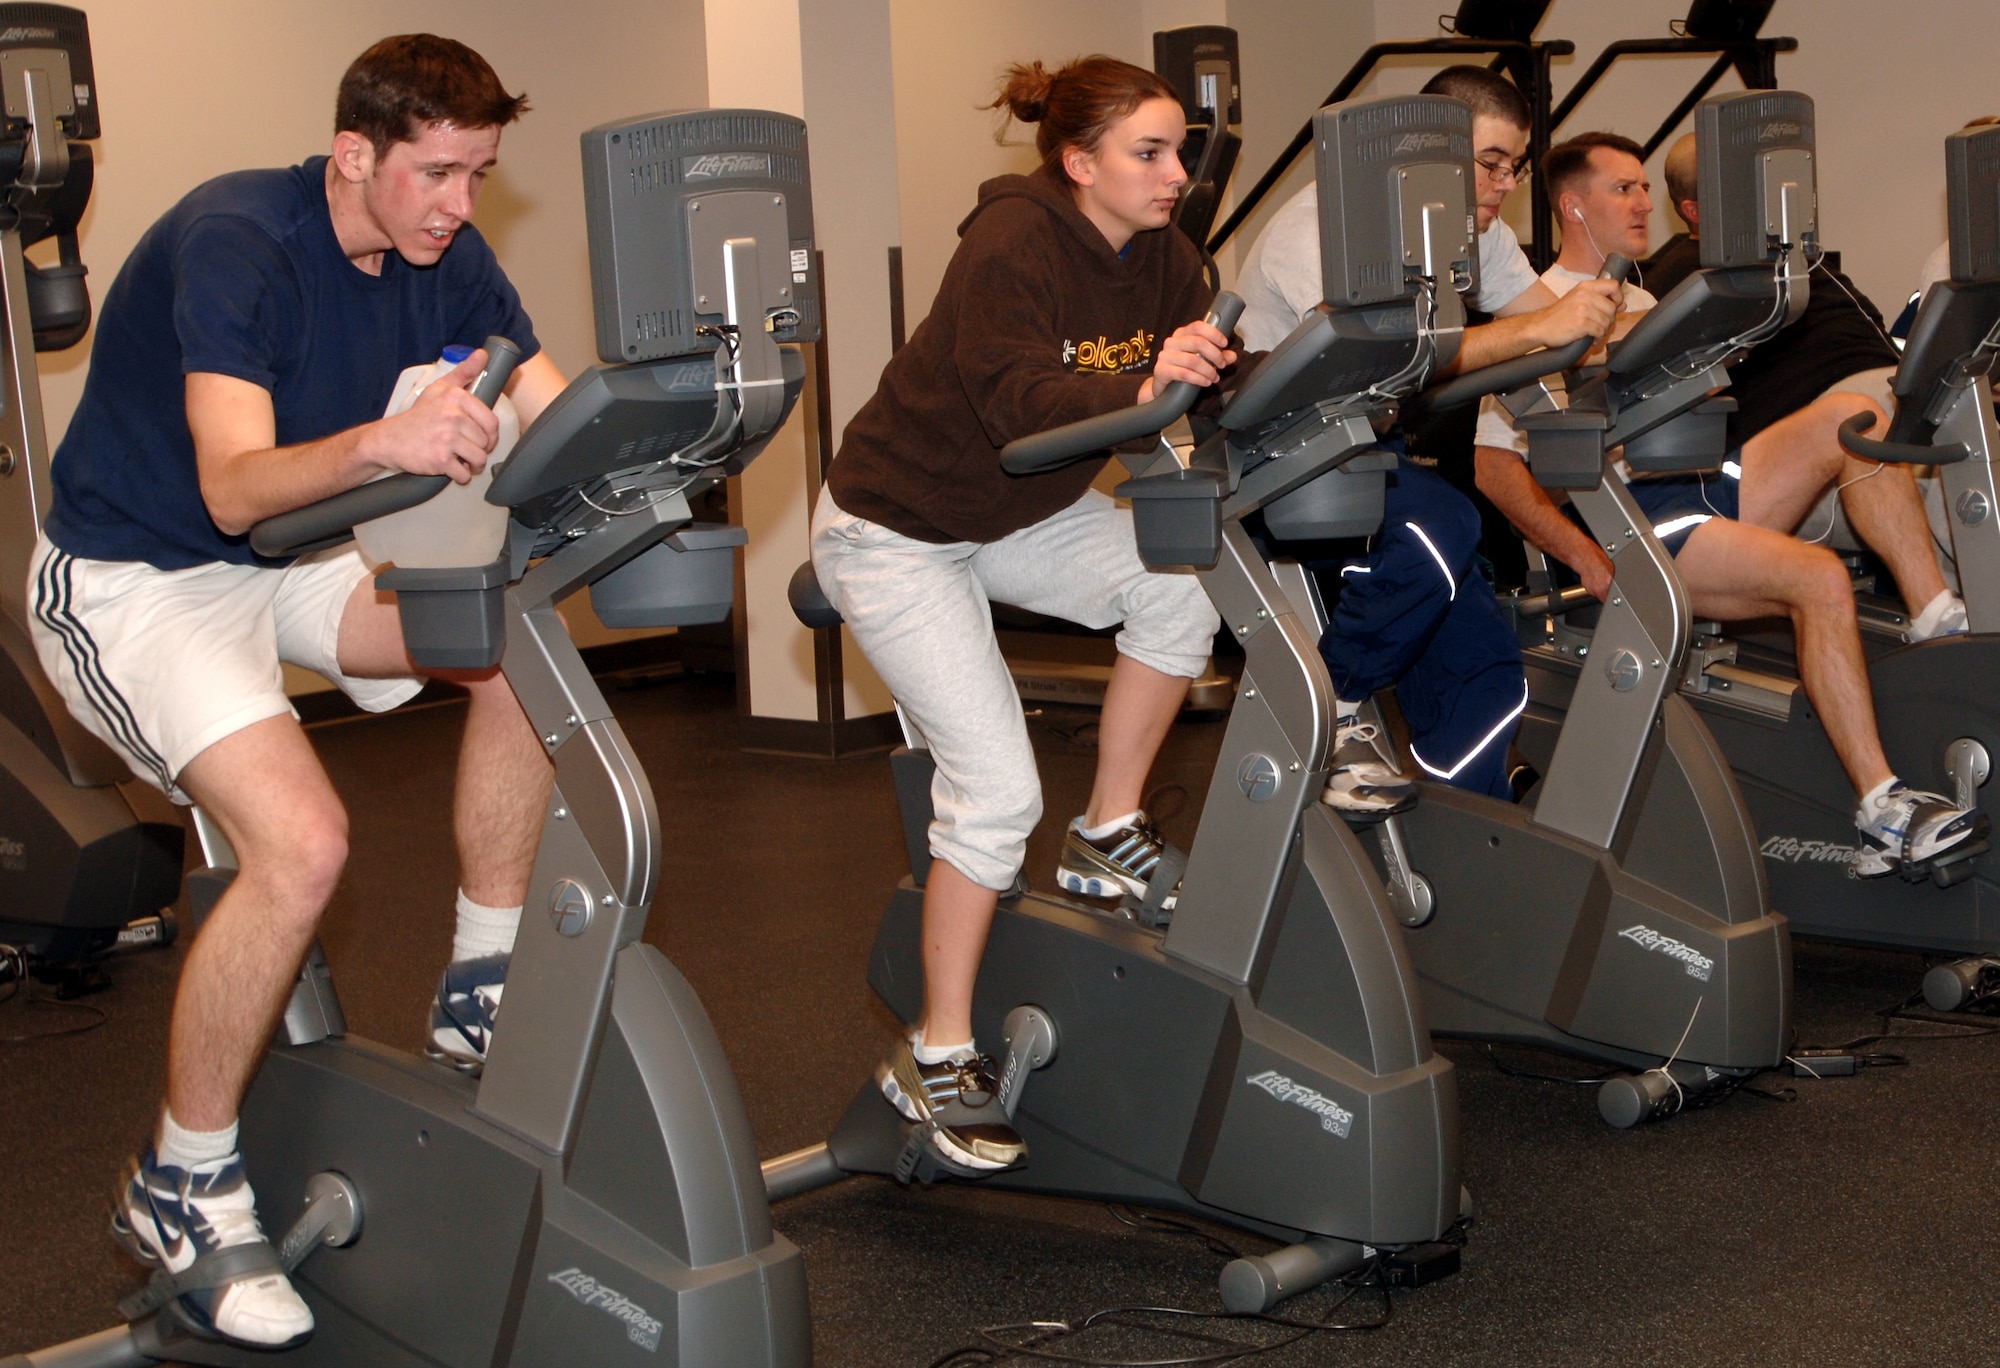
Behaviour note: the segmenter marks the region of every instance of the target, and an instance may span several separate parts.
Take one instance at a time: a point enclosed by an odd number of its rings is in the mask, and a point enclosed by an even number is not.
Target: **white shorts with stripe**
[[[216,741],[266,718],[294,713],[285,691],[281,660],[317,671],[367,711],[385,711],[413,697],[423,685],[419,678],[359,679],[340,673],[337,654],[340,620],[355,586],[373,572],[351,545],[308,556],[282,569],[215,562],[169,572],[142,562],[97,561],[69,555],[42,537],[33,556],[28,587],[32,635],[42,667],[77,719],[121,756],[136,774],[180,802],[190,801],[175,782],[186,765]]]

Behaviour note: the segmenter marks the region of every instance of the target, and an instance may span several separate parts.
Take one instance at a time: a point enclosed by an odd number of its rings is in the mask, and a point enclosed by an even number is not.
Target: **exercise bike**
[[[171,944],[184,855],[182,820],[174,807],[77,722],[44,676],[28,631],[27,585],[30,561],[50,499],[49,456],[35,353],[74,347],[88,331],[91,308],[76,232],[91,195],[93,164],[90,142],[100,131],[86,19],[77,9],[43,4],[0,4],[0,73],[4,73],[4,126],[0,128],[0,347],[7,364],[0,368],[0,941],[20,951],[30,971],[64,982],[69,992],[103,985],[95,961],[113,947]],[[54,237],[60,262],[46,269],[26,260],[25,248]]]
[[[1611,463],[1619,452],[1634,471],[1680,472],[1720,463],[1728,401],[1710,395],[1728,382],[1723,362],[1745,335],[1803,306],[1771,263],[1785,254],[1756,231],[1748,265],[1691,279],[1610,348],[1606,365],[1568,374],[1569,407],[1559,409],[1540,378],[1580,362],[1587,343],[1535,354],[1453,379],[1423,396],[1434,413],[1500,393],[1529,436],[1529,467],[1543,487],[1567,490],[1587,529],[1615,560],[1615,591],[1586,641],[1525,651],[1529,687],[1518,744],[1544,776],[1517,806],[1425,780],[1417,807],[1376,826],[1379,863],[1398,904],[1434,1032],[1541,1046],[1638,1072],[1606,1079],[1597,1098],[1603,1119],[1622,1128],[1725,1094],[1752,1074],[1782,1062],[1790,1030],[1790,945],[1786,918],[1773,912],[1750,814],[1721,749],[1676,687],[1688,666],[1692,622],[1685,587]],[[1701,108],[1702,154],[1730,195],[1758,194],[1779,221],[1809,230],[1812,198],[1809,100],[1761,94],[1710,98]],[[1536,626],[1585,601],[1576,590],[1515,603]],[[1315,580],[1291,566],[1286,580],[1318,624],[1327,620]],[[1719,192],[1703,180],[1704,212]]]
[[[509,980],[507,1015],[478,1080],[347,1034],[324,958],[314,949],[241,1114],[242,1149],[267,1219],[299,1213],[274,1246],[318,1322],[312,1338],[279,1356],[192,1335],[165,1274],[124,1304],[130,1325],[7,1361],[8,1368],[154,1363],[375,1365],[710,1364],[803,1368],[812,1352],[800,1251],[773,1231],[747,1117],[713,1029],[688,983],[642,936],[661,867],[661,817],[642,769],[553,606],[588,585],[602,614],[663,625],[717,620],[729,610],[736,529],[693,523],[687,495],[744,468],[794,407],[806,373],[795,346],[820,334],[805,126],[793,117],[747,109],[655,115],[586,132],[583,150],[600,364],[582,374],[547,408],[496,474],[487,498],[512,510],[507,549],[489,566],[382,572],[377,585],[398,592],[406,643],[421,668],[503,668],[557,771]],[[394,475],[258,525],[252,543],[272,556],[344,541],[353,525],[430,498],[444,478]],[[495,338],[477,396],[498,394],[511,346]],[[690,163],[724,170],[699,179],[677,174]],[[209,844],[211,868],[228,868],[227,849]]]
[[[1356,835],[1316,801],[1330,763],[1334,694],[1315,642],[1242,525],[1254,513],[1367,530],[1369,514],[1323,500],[1329,480],[1357,487],[1379,521],[1385,456],[1372,450],[1393,409],[1370,390],[1455,351],[1456,281],[1473,269],[1462,203],[1469,172],[1433,149],[1469,147],[1470,112],[1457,102],[1413,95],[1322,110],[1321,131],[1345,152],[1319,165],[1326,234],[1384,286],[1356,303],[1323,307],[1245,377],[1186,468],[1160,447],[1125,459],[1140,553],[1151,566],[1193,566],[1247,657],[1192,850],[1163,860],[1144,897],[1115,908],[1025,890],[1000,898],[972,1002],[975,1038],[998,1044],[999,1103],[1029,1146],[1025,1163],[977,1179],[989,1187],[1115,1200],[1187,1212],[1281,1241],[1274,1254],[1229,1263],[1219,1285],[1228,1309],[1254,1312],[1359,1265],[1371,1249],[1436,1240],[1462,1213],[1452,1065],[1435,1052],[1393,904]],[[864,1172],[925,1181],[964,1176],[868,1082],[825,1142],[766,1164],[774,1198]],[[912,869],[893,895],[871,956],[870,984],[901,1020],[921,1013],[920,921],[929,856],[931,756],[906,717],[907,746],[892,758]],[[1196,389],[1176,383],[1151,402],[1009,443],[1000,459],[1016,475],[1052,469],[1159,432],[1191,409]],[[792,604],[809,626],[839,621],[807,564],[792,580]],[[1242,302],[1223,294],[1209,320],[1228,332]],[[1395,153],[1380,129],[1411,133]]]
[[[1893,382],[1897,408],[1884,442],[1853,421],[1840,434],[1844,447],[1865,460],[1937,466],[1968,617],[1968,633],[1907,645],[1901,629],[1861,606],[1861,623],[1883,747],[1908,782],[1952,795],[1961,807],[1974,807],[2000,750],[2000,708],[1995,705],[1994,680],[2000,677],[2000,530],[1993,464],[2000,451],[1989,368],[2000,341],[2000,262],[1991,205],[2000,193],[2000,129],[1956,132],[1945,141],[1953,274],[1927,291]],[[1984,832],[1931,863],[1904,868],[1900,877],[1861,880],[1848,876],[1854,848],[1851,789],[1800,686],[1789,632],[1704,638],[1705,668],[1690,670],[1684,687],[1735,767],[1764,841],[1761,848],[1774,896],[1800,934],[1912,949],[1986,955],[2000,954],[2000,872]]]

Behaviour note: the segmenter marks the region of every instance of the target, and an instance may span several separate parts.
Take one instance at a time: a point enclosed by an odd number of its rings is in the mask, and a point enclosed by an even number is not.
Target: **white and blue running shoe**
[[[1866,805],[1855,814],[1860,851],[1849,870],[1857,878],[1875,878],[1900,870],[1907,876],[1925,877],[1923,872],[1938,862],[1950,862],[1983,850],[1990,823],[1978,809],[1962,809],[1940,794],[1910,788],[1897,781],[1871,813]]]
[[[177,1301],[181,1317],[196,1332],[259,1348],[285,1348],[307,1339],[314,1327],[313,1315],[282,1270],[256,1218],[253,1195],[240,1154],[185,1170],[159,1163],[150,1146],[135,1162],[113,1205],[113,1236],[142,1263],[161,1269],[148,1291],[132,1299],[137,1310],[152,1310],[167,1301]]]
[[[476,1074],[482,1070],[501,1002],[510,955],[501,953],[449,963],[444,971],[431,1010],[425,1055],[467,1073]]]

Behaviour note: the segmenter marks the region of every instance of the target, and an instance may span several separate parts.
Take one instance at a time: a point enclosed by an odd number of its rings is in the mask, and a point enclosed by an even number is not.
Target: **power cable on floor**
[[[927,1368],[968,1368],[1028,1360],[1063,1364],[1078,1368],[1189,1368],[1242,1361],[1294,1345],[1316,1334],[1363,1332],[1384,1328],[1393,1317],[1392,1290],[1383,1274],[1383,1253],[1376,1253],[1359,1267],[1326,1285],[1339,1291],[1318,1318],[1267,1313],[1212,1312],[1172,1306],[1123,1306],[1100,1309],[1077,1321],[1043,1320],[985,1326],[977,1330],[981,1343],[962,1346],[932,1361]],[[1089,1331],[1109,1329],[1196,1342],[1201,1347],[1182,1354],[1160,1357],[1111,1357],[1060,1347]],[[1116,1204],[1106,1204],[1116,1219],[1135,1228],[1196,1239],[1220,1258],[1242,1257],[1233,1245],[1192,1223]],[[1261,1343],[1219,1333],[1230,1325],[1248,1328],[1268,1326],[1287,1333]],[[1334,1318],[1355,1299],[1371,1293],[1377,1308],[1372,1315],[1344,1320]],[[1464,1245],[1464,1226],[1460,1222],[1440,1242]]]

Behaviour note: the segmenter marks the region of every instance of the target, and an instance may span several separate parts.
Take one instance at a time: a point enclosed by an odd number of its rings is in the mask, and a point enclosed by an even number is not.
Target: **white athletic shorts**
[[[281,660],[317,671],[367,711],[386,711],[415,696],[424,682],[418,678],[360,679],[341,674],[336,659],[342,613],[356,585],[373,572],[352,545],[309,555],[282,569],[215,562],[169,572],[142,562],[95,561],[67,554],[42,537],[33,557],[28,588],[32,635],[42,667],[78,720],[122,757],[135,773],[181,803],[191,801],[174,782],[188,762],[218,740],[266,718],[294,713],[285,690]]]

